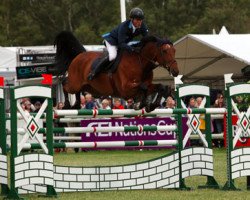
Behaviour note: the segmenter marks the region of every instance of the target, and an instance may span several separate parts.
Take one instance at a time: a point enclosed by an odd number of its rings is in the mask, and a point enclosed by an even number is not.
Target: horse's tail
[[[54,46],[56,46],[56,66],[57,75],[65,75],[66,71],[67,71],[69,66],[72,61],[79,53],[87,51],[72,33],[68,31],[61,31],[56,37],[54,42]]]

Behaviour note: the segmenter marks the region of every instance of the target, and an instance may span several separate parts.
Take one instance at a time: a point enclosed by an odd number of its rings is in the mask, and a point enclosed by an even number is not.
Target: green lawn
[[[236,181],[236,186],[242,190],[240,191],[228,191],[209,189],[197,189],[197,186],[202,185],[206,182],[206,177],[191,177],[186,180],[186,185],[193,189],[190,191],[183,191],[162,189],[160,190],[145,190],[123,191],[86,192],[68,193],[58,193],[58,199],[72,200],[77,199],[82,199],[95,200],[99,199],[106,200],[127,200],[150,199],[160,200],[163,199],[182,199],[186,200],[207,199],[232,199],[237,200],[250,199],[249,195],[250,193],[246,189],[246,178],[241,178]],[[72,152],[55,154],[55,164],[74,166],[92,166],[115,165],[133,163],[143,161],[163,155],[171,151],[169,150],[146,150],[142,151],[93,151],[76,153]],[[226,183],[226,149],[214,149],[215,177],[221,187]],[[27,199],[38,199],[37,195],[22,195]],[[47,198],[38,198],[42,200]]]

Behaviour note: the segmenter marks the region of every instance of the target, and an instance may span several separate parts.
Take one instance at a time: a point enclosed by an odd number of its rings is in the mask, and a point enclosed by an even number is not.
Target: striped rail
[[[139,147],[158,146],[164,147],[169,146],[174,146],[178,145],[178,144],[177,140],[138,140],[134,141],[115,141],[95,142],[67,142],[53,143],[53,148],[110,148],[129,147]],[[24,149],[28,150],[29,149],[41,149],[41,148],[40,144],[36,143],[27,143],[24,145]]]
[[[126,115],[133,116],[139,116],[143,115],[147,116],[148,114],[151,115],[163,115],[184,114],[225,114],[227,109],[223,108],[197,108],[191,109],[187,108],[177,108],[175,109],[156,109],[150,113],[146,113],[144,109],[140,110],[128,109],[121,110],[117,109],[111,110],[94,109],[94,110],[89,109],[75,110],[56,110],[54,114],[58,117],[69,116],[91,116],[94,118],[98,116],[126,116]]]
[[[153,131],[176,131],[178,126],[174,125],[154,126],[142,126],[138,125],[140,126],[136,126],[112,127],[56,127],[52,129],[53,133],[72,133],[79,134],[86,133],[105,132],[134,132]],[[27,132],[25,128],[18,128],[17,131],[18,134],[24,134]],[[39,133],[46,133],[46,128],[40,128],[38,132]],[[10,132],[10,130],[7,131]]]

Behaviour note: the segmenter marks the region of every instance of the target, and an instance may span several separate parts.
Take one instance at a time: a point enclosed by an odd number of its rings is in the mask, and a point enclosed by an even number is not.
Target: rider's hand
[[[139,47],[133,47],[133,52],[140,53],[141,48]]]
[[[131,53],[135,50],[130,46],[126,46],[128,47],[126,48],[129,53]]]

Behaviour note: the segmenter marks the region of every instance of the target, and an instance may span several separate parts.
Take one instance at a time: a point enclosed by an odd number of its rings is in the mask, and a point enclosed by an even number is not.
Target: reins
[[[165,62],[162,64],[161,64],[154,60],[156,58],[157,54],[156,53],[153,57],[153,59],[149,58],[141,53],[138,55],[140,64],[142,65],[141,57],[145,59],[151,63],[152,63],[154,67],[153,68],[161,67],[166,68],[169,72],[170,74],[170,69],[172,65],[173,64],[177,61],[175,60],[173,60],[169,62]],[[163,58],[163,52],[164,51],[160,50],[161,55]]]

